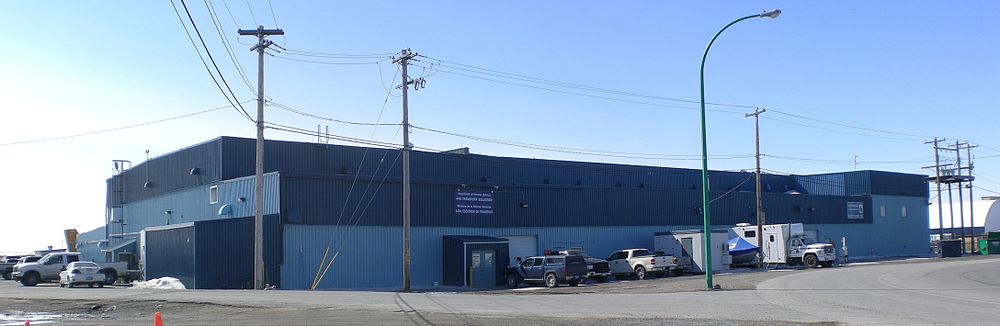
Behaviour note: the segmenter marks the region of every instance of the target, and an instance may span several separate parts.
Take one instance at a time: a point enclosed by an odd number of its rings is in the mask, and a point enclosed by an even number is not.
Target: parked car
[[[21,256],[7,256],[2,260],[0,260],[0,273],[2,273],[3,279],[8,280],[12,278],[11,274],[13,270],[13,266],[17,263]]]
[[[684,270],[691,267],[691,263],[690,259],[682,259],[660,252],[655,255],[647,249],[639,248],[634,249],[626,249],[613,252],[607,259],[612,273],[617,278],[621,278],[627,276],[633,276],[640,280],[646,278],[649,272],[661,277],[666,276],[668,272],[677,275],[682,274]]]
[[[527,257],[518,264],[514,266],[508,267],[505,278],[507,288],[516,288],[520,283],[535,284],[543,284],[548,287],[555,287],[562,283],[568,284],[571,286],[576,286],[587,278],[587,265],[585,260],[582,256],[576,255],[550,255],[548,256],[539,256]]]
[[[66,269],[60,272],[59,283],[60,287],[67,287],[72,288],[78,285],[86,284],[90,287],[96,285],[103,288],[105,275],[100,272],[100,266],[93,262],[87,261],[78,261],[67,264]]]
[[[582,248],[569,248],[569,249],[557,251],[559,255],[578,255],[583,257],[587,264],[588,273],[587,274],[587,278],[600,282],[604,282],[612,275],[607,261],[599,258],[595,258],[583,251]]]
[[[74,262],[81,261],[81,254],[77,252],[55,252],[44,255],[38,262],[21,264],[15,268],[12,275],[14,280],[20,281],[25,286],[36,286],[39,282],[54,281],[60,280],[60,272],[66,269],[66,265]],[[111,285],[121,276],[127,276],[127,262],[113,262],[111,263],[95,263],[100,267],[98,272],[104,275],[103,279],[104,285]]]
[[[32,255],[30,256],[24,256],[17,260],[16,263],[9,267],[5,267],[3,270],[3,278],[6,280],[10,280],[14,277],[12,275],[14,270],[19,266],[26,263],[32,263],[38,261],[42,256],[36,256]]]

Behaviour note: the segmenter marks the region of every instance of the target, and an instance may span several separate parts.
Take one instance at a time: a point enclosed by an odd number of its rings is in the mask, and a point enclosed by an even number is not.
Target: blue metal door
[[[496,258],[496,250],[476,250],[471,253],[472,259],[470,269],[470,287],[482,288],[495,287],[497,283]]]

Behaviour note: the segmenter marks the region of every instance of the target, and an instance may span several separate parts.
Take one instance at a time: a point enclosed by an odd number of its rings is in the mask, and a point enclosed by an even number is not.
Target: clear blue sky
[[[383,54],[409,48],[425,56],[411,66],[411,75],[426,76],[426,88],[410,94],[411,122],[415,125],[492,139],[580,149],[669,155],[658,160],[573,154],[490,143],[415,130],[410,140],[417,146],[438,149],[466,147],[480,154],[698,168],[700,149],[697,111],[666,106],[697,108],[697,104],[565,88],[559,90],[658,104],[648,105],[527,88],[458,75],[466,71],[442,67],[436,59],[539,78],[646,95],[697,101],[701,53],[716,31],[734,18],[778,7],[784,12],[777,20],[757,19],[739,23],[722,35],[713,48],[706,67],[707,101],[765,107],[760,126],[764,169],[799,174],[853,170],[856,155],[859,168],[918,173],[933,162],[933,150],[922,142],[937,136],[983,145],[975,150],[979,187],[1000,192],[1000,144],[995,130],[1000,84],[999,3],[903,1],[815,3],[795,2],[541,2],[537,1],[461,2],[430,1],[288,2],[267,1],[213,1],[221,25],[251,83],[256,87],[256,55],[248,50],[253,39],[236,37],[236,27],[279,26],[288,34],[272,40],[290,50],[345,54]],[[75,134],[141,123],[228,105],[206,72],[169,1],[103,2],[21,2],[4,2],[0,15],[8,30],[0,56],[0,87],[5,117],[0,122],[0,144]],[[147,148],[153,157],[222,135],[253,137],[253,125],[230,108],[190,117],[113,132],[42,142],[0,146],[0,169],[5,173],[1,196],[5,225],[0,231],[0,251],[23,251],[51,245],[62,248],[61,229],[91,230],[104,222],[105,181],[111,174],[111,159],[144,160]],[[397,75],[394,64],[322,65],[268,57],[265,91],[272,101],[310,113],[348,121],[398,123],[401,118],[398,89],[387,97],[385,88]],[[753,169],[753,124],[749,108],[712,106],[708,116],[710,168],[721,170]],[[188,1],[188,7],[226,79],[241,101],[254,99],[229,57],[203,1]],[[332,134],[399,143],[396,127],[355,126],[307,118],[270,105],[266,120],[313,130],[318,124],[329,125]],[[268,130],[267,138],[312,141],[315,137]],[[383,60],[291,56],[284,57],[339,63]],[[481,78],[517,83],[524,81],[479,74]],[[188,25],[180,0],[174,1]],[[976,197],[991,193],[976,188]],[[843,125],[894,132],[868,131]]]

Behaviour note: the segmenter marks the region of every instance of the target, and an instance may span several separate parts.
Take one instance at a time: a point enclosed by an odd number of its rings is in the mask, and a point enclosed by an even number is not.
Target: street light
[[[707,143],[706,129],[704,83],[704,73],[705,61],[712,45],[722,32],[731,26],[742,21],[753,18],[777,18],[781,12],[778,8],[774,10],[768,11],[759,14],[746,16],[735,20],[723,27],[712,39],[705,50],[701,64],[700,78],[701,86],[701,101],[700,105],[701,119],[702,165],[702,186],[703,204],[702,208],[703,216],[703,267],[706,277],[707,288],[712,289],[714,285],[712,280],[711,247],[711,225],[709,207],[709,201]]]

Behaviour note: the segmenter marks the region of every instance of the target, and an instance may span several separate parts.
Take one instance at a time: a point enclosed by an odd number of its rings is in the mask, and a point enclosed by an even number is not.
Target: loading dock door
[[[509,249],[509,261],[511,265],[516,264],[519,262],[518,258],[524,259],[526,257],[538,255],[537,242],[537,236],[533,235],[527,236],[502,236],[502,238],[508,239]]]

